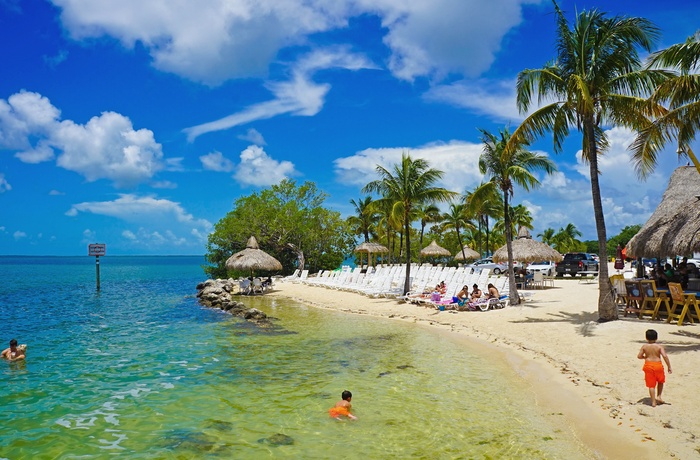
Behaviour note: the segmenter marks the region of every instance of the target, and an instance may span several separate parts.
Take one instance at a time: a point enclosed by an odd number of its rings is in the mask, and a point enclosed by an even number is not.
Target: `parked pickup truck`
[[[593,258],[592,254],[584,253],[566,253],[563,260],[556,264],[556,274],[559,278],[565,274],[569,274],[573,277],[582,272],[597,272],[599,269],[599,263]]]

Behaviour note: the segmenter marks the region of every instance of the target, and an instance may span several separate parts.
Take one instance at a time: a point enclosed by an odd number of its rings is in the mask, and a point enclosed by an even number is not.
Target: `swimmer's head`
[[[11,339],[10,342],[10,347],[16,347],[18,343],[16,339]]]
[[[350,391],[346,390],[344,391],[343,391],[341,396],[343,400],[350,401],[351,397],[352,399],[352,394]]]
[[[655,341],[659,338],[658,337],[657,331],[653,330],[654,329],[650,329],[646,331],[645,336],[646,336],[646,340],[651,341]]]

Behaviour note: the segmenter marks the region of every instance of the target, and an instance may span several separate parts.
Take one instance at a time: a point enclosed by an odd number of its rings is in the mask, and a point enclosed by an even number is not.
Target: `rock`
[[[248,310],[243,314],[244,319],[260,320],[268,318],[267,317],[267,315],[263,312],[255,308],[252,308]]]
[[[258,439],[258,443],[265,444],[275,447],[282,445],[293,445],[295,440],[291,437],[283,434],[278,433],[266,438]]]

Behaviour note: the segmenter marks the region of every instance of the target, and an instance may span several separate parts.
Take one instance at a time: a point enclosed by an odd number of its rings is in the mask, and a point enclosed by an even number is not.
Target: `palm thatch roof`
[[[474,250],[470,248],[465,246],[462,250],[457,251],[456,256],[455,254],[454,260],[459,261],[478,259],[480,256],[480,254]]]
[[[353,252],[365,252],[369,254],[376,253],[388,253],[389,249],[381,244],[368,242],[364,242],[356,247]]]
[[[564,258],[560,253],[546,244],[538,241],[533,240],[528,230],[521,226],[517,238],[511,242],[513,254],[513,259],[522,262],[551,261],[559,262]],[[492,258],[494,262],[508,262],[507,245],[504,246],[495,251]]]
[[[253,235],[248,239],[246,249],[232,255],[226,262],[226,268],[231,270],[250,271],[273,271],[282,270],[282,265],[278,260],[259,249],[258,243]]]
[[[662,201],[648,220],[634,237],[626,244],[627,256],[642,257],[692,256],[694,252],[700,252],[700,175],[694,166],[681,166],[674,171],[670,178],[668,186],[662,197]]]
[[[420,253],[421,256],[451,256],[450,251],[436,244],[437,243],[433,240],[431,244],[421,250]]]

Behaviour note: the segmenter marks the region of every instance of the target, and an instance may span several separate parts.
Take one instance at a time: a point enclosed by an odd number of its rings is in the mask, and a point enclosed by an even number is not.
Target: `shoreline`
[[[390,299],[373,299],[354,293],[288,282],[278,282],[268,296],[289,298],[312,307],[411,322],[444,333],[457,334],[474,345],[501,356],[532,388],[538,405],[562,412],[578,439],[599,458],[700,458],[700,446],[693,435],[700,430],[700,422],[694,415],[700,397],[694,387],[696,382],[689,373],[700,364],[700,331],[696,325],[679,326],[632,317],[601,324],[597,323],[597,284],[581,284],[576,279],[556,279],[554,288],[535,290],[525,304],[486,312],[465,312],[439,311]],[[644,340],[644,331],[649,328],[659,330],[660,342],[666,346],[675,371],[667,380],[664,396],[667,403],[652,409],[644,382],[641,361],[635,357]]]

